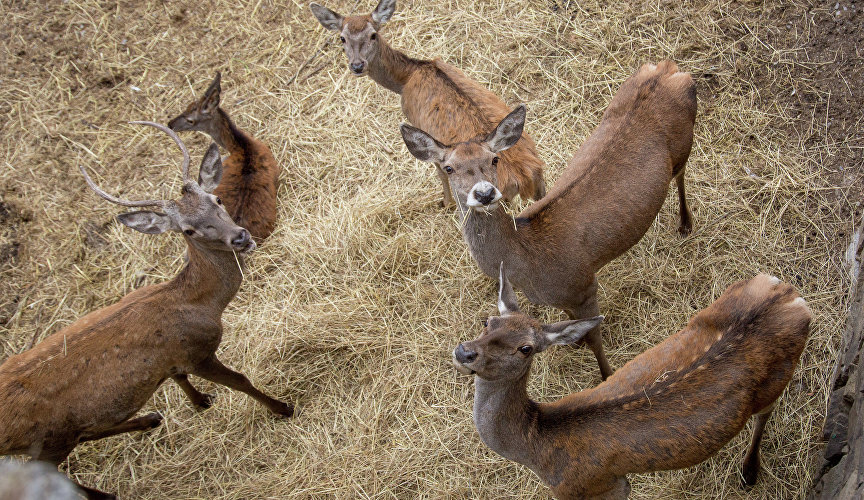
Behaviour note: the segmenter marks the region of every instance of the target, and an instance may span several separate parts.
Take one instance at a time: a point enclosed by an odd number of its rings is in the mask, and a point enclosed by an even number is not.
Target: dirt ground
[[[368,80],[350,77],[336,37],[319,26],[303,2],[67,0],[49,3],[14,1],[0,3],[0,154],[0,360],[142,285],[170,279],[183,265],[180,237],[136,234],[112,221],[119,210],[88,192],[76,165],[88,165],[106,190],[128,197],[175,197],[179,188],[176,150],[163,136],[123,123],[137,118],[166,122],[222,70],[223,106],[240,126],[270,144],[284,171],[279,194],[280,222],[273,236],[249,259],[245,283],[224,316],[226,334],[219,355],[269,394],[295,402],[299,413],[291,422],[278,421],[244,395],[196,381],[218,397],[213,409],[195,412],[175,385],[165,383],[144,410],[166,415],[161,429],[80,445],[62,468],[81,482],[131,498],[547,498],[547,490],[530,471],[497,456],[482,445],[471,423],[472,383],[453,372],[448,354],[458,342],[476,336],[481,319],[494,311],[495,284],[478,271],[460,238],[457,218],[438,208],[439,184],[429,167],[411,158],[398,135],[399,98]],[[381,35],[414,58],[440,56],[495,91],[509,104],[528,104],[528,130],[537,142],[549,185],[592,129],[620,83],[644,62],[672,58],[697,78],[699,100],[696,139],[686,173],[696,230],[685,240],[677,236],[673,193],[644,239],[599,275],[605,342],[613,366],[619,366],[681,327],[734,281],[766,270],[795,285],[815,312],[811,340],[765,434],[761,482],[750,491],[741,490],[739,469],[750,427],[709,461],[686,470],[632,476],[633,498],[801,498],[811,481],[821,448],[819,438],[832,363],[840,339],[849,283],[842,259],[864,190],[862,5],[851,2],[637,2],[468,0],[461,2],[403,1]],[[586,350],[559,349],[537,359],[529,392],[544,402],[599,382],[593,357]],[[340,0],[324,4],[343,13],[372,10],[373,3]],[[208,143],[201,135],[183,135],[196,162]],[[561,318],[560,310],[528,307],[546,322]]]

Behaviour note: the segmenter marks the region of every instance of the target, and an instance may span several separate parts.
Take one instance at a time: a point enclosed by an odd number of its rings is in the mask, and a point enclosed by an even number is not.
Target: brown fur
[[[231,154],[224,160],[224,174],[214,193],[222,199],[228,212],[237,224],[249,230],[256,242],[260,243],[270,235],[275,228],[277,215],[276,198],[281,169],[268,146],[236,127],[227,114],[219,105],[221,91],[219,74],[201,99],[193,101],[184,112],[169,122],[169,127],[177,131],[188,130],[198,130],[206,133]],[[208,100],[213,109],[207,112]]]
[[[48,337],[31,349],[7,359],[0,368],[0,454],[26,454],[54,464],[61,462],[78,443],[136,430],[145,430],[159,425],[161,416],[154,414],[129,420],[148,400],[165,379],[174,377],[196,406],[209,407],[212,398],[197,391],[188,381],[188,374],[194,374],[249,394],[278,415],[291,416],[294,408],[269,397],[254,388],[244,376],[225,367],[215,355],[222,337],[221,314],[239,288],[243,277],[233,250],[241,252],[254,247],[248,232],[234,223],[214,196],[205,192],[194,181],[186,180],[181,198],[161,205],[165,214],[147,211],[125,213],[118,217],[123,223],[143,232],[186,231],[188,264],[173,280],[132,291],[115,304],[90,313]],[[102,498],[108,495],[83,487],[91,498]]]
[[[496,95],[452,66],[437,58],[430,61],[413,59],[390,47],[382,37],[371,15],[344,17],[341,30],[348,43],[369,43],[368,70],[364,73],[383,86],[401,95],[402,110],[410,123],[426,131],[438,140],[447,143],[466,141],[486,132],[510,112],[507,105]],[[518,194],[524,199],[541,199],[545,193],[543,174],[544,163],[538,157],[535,144],[528,134],[523,134],[521,140],[513,147],[502,153],[497,169],[503,195],[508,201]],[[453,203],[446,175],[439,168],[437,172],[443,185],[445,206]],[[363,32],[376,33],[376,40],[351,40]]]
[[[688,74],[679,72],[674,62],[666,61],[655,66],[646,64],[623,84],[612,100],[599,125],[574,156],[560,178],[544,198],[526,208],[515,221],[498,204],[468,210],[467,203],[471,190],[481,182],[498,183],[493,174],[482,169],[494,155],[488,148],[486,138],[446,146],[434,153],[446,159],[454,169],[450,181],[464,214],[463,236],[480,268],[489,276],[497,277],[500,262],[504,262],[511,280],[532,302],[562,308],[574,319],[598,315],[596,271],[638,242],[650,226],[662,206],[671,180],[678,177],[681,214],[680,232],[687,233],[691,228],[690,215],[685,202],[682,179],[692,143],[696,109],[695,85]],[[603,378],[612,372],[605,360],[599,328],[584,340],[596,354]]]
[[[489,326],[477,340],[462,344],[460,348],[480,354],[474,362],[460,367],[476,370],[477,395],[474,408],[482,397],[491,404],[482,408],[490,414],[488,428],[477,427],[482,436],[511,436],[497,451],[531,468],[549,485],[557,498],[627,498],[626,474],[690,467],[708,458],[739,433],[751,416],[756,415],[758,420],[751,449],[745,461],[744,477],[748,484],[754,483],[759,470],[758,445],[765,422],[775,402],[790,380],[807,339],[811,316],[808,308],[792,287],[764,274],[730,286],[718,300],[692,318],[685,328],[632,360],[595,388],[572,394],[552,403],[535,403],[527,398],[526,387],[532,358],[512,353],[522,344],[536,345],[538,352],[544,348],[540,324],[517,310],[489,320]],[[506,365],[513,378],[495,378],[502,372],[498,367]]]

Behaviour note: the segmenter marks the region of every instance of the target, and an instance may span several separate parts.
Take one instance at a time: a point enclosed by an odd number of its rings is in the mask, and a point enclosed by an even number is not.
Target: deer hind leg
[[[614,371],[609,364],[605,354],[602,342],[602,334],[600,324],[584,336],[580,343],[588,346],[592,351],[596,357],[601,374],[602,380],[606,380]],[[581,305],[573,310],[568,310],[567,313],[570,319],[581,319],[599,315],[599,308],[596,299],[596,295],[592,293],[592,296]],[[591,287],[596,288],[596,277]]]
[[[115,426],[98,433],[90,434],[86,434],[82,436],[79,442],[85,442],[102,439],[108,437],[129,432],[150,430],[157,427],[161,424],[163,419],[162,415],[157,412],[153,412],[143,416],[128,420]]]
[[[65,460],[77,443],[68,443],[62,446],[51,446],[45,448],[33,456],[33,459],[48,463],[56,467]],[[111,500],[116,499],[116,496],[96,489],[84,486],[79,483],[72,481],[81,491],[88,500]]]
[[[745,486],[751,486],[755,484],[758,478],[760,467],[760,457],[759,450],[766,423],[770,417],[776,403],[773,403],[759,413],[755,415],[755,422],[753,435],[750,446],[743,462],[743,480]]]
[[[249,380],[243,375],[224,366],[215,356],[212,356],[196,367],[192,374],[196,375],[221,385],[246,393],[268,408],[273,413],[285,417],[289,417],[293,416],[293,406],[272,398],[263,393],[253,386]]]
[[[437,166],[436,165],[435,170],[442,184],[443,194],[443,199],[440,205],[445,208],[449,208],[455,205],[455,201],[451,193],[451,191],[448,176],[442,169]]]
[[[680,217],[680,224],[677,232],[683,236],[688,236],[692,231],[692,215],[687,205],[684,180],[685,170],[684,166],[682,165],[675,178],[678,192]]]
[[[195,407],[201,410],[207,409],[211,407],[215,398],[215,396],[206,393],[202,393],[195,388],[188,380],[188,375],[184,374],[172,375],[172,379],[177,383]]]

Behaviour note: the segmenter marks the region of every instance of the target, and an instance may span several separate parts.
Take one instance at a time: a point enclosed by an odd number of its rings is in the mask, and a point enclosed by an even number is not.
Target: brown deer
[[[416,158],[442,165],[463,215],[463,237],[480,268],[491,277],[497,276],[498,264],[504,261],[515,285],[533,302],[561,308],[574,320],[598,315],[596,271],[638,242],[650,226],[663,203],[672,177],[677,180],[681,219],[679,233],[688,234],[692,229],[691,216],[686,204],[683,180],[685,165],[691,149],[696,109],[695,85],[688,74],[678,72],[675,63],[668,61],[655,65],[645,65],[622,85],[593,134],[587,139],[546,197],[526,208],[515,220],[500,206],[501,193],[494,166],[499,155],[518,141],[525,119],[525,106],[520,106],[501,121],[489,135],[448,146],[422,130],[403,124],[401,129],[407,148]],[[583,337],[597,358],[603,380],[613,373],[605,357],[599,327]]]
[[[218,197],[210,194],[220,177],[221,164],[217,147],[212,144],[202,162],[198,182],[189,177],[189,154],[180,139],[169,128],[150,122],[132,122],[156,127],[172,137],[183,153],[183,186],[180,199],[132,201],[116,198],[99,189],[81,167],[87,184],[105,200],[127,207],[158,207],[162,212],[141,210],[117,215],[119,222],[142,233],[181,232],[187,244],[188,264],[173,280],[135,290],[113,305],[94,311],[50,336],[31,349],[7,359],[0,367],[0,455],[25,454],[56,465],[63,461],[78,443],[158,426],[163,418],[155,413],[132,419],[165,379],[173,377],[197,408],[209,407],[213,398],[196,390],[188,380],[189,373],[249,394],[278,416],[291,417],[294,407],[263,394],[243,375],[224,366],[215,354],[222,337],[221,314],[242,284],[241,259],[234,252],[247,253],[257,247],[247,230],[233,223]],[[114,498],[97,490],[82,487],[90,498]]]
[[[508,113],[508,107],[498,96],[439,58],[430,61],[413,59],[390,47],[379,32],[380,28],[394,14],[396,0],[381,0],[372,14],[344,17],[316,3],[309,4],[311,11],[325,28],[339,33],[353,74],[358,76],[367,75],[384,87],[401,95],[402,110],[409,121],[443,141],[450,143],[469,140],[489,130]],[[543,163],[537,155],[535,144],[528,135],[523,135],[520,140],[507,151],[502,153],[497,168],[497,176],[504,199],[509,200],[518,194],[524,199],[539,199],[544,196]],[[443,206],[454,205],[447,175],[437,167],[436,171],[443,186]]]
[[[528,399],[526,388],[533,356],[551,346],[575,343],[603,320],[602,316],[543,325],[520,311],[515,295],[501,265],[498,306],[501,316],[489,318],[479,338],[459,345],[453,353],[455,367],[462,374],[476,374],[473,418],[482,441],[499,455],[529,467],[562,499],[624,499],[631,491],[626,474],[685,468],[708,459],[742,430],[750,416],[756,416],[753,438],[743,464],[744,484],[753,485],[759,473],[759,444],[775,402],[791,378],[807,339],[811,314],[805,302],[792,287],[765,273],[730,286],[714,303],[694,316],[684,329],[630,361],[597,387],[572,394],[551,403],[538,403]]]
[[[226,112],[220,107],[221,73],[217,72],[215,78],[201,98],[190,103],[184,112],[170,121],[168,125],[174,131],[196,130],[206,133],[220,146],[230,153],[224,161],[223,176],[213,194],[221,198],[229,214],[236,223],[250,232],[255,241],[259,244],[273,232],[276,221],[276,200],[280,167],[268,146],[236,127]]]

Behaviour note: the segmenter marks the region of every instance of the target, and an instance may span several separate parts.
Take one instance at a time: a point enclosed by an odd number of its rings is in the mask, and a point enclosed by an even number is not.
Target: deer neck
[[[411,58],[389,46],[383,38],[379,35],[377,44],[378,50],[377,54],[368,61],[368,75],[380,85],[398,94],[402,94],[402,89],[422,62]]]
[[[210,130],[209,134],[214,141],[221,147],[227,150],[232,154],[245,154],[249,144],[249,137],[235,125],[226,112],[224,112],[221,108],[217,108],[218,116],[216,123],[215,130]]]
[[[241,269],[244,265],[243,256],[233,252],[216,250],[205,248],[186,237],[188,261],[186,266],[173,281],[186,303],[199,304],[212,309],[219,315],[231,301],[239,289],[242,282],[242,273]]]
[[[518,272],[523,266],[526,256],[532,254],[533,250],[528,249],[533,243],[533,239],[529,235],[531,228],[527,226],[517,226],[516,222],[500,205],[491,212],[483,213],[475,211],[466,207],[460,202],[460,210],[463,220],[462,226],[463,236],[471,254],[483,272],[490,276],[497,277],[500,264],[504,262],[507,269],[513,273]]]
[[[475,376],[475,394],[473,410],[473,420],[483,443],[497,453],[504,457],[534,469],[535,465],[533,450],[537,443],[538,435],[536,424],[537,405],[528,398],[526,391],[529,369],[517,380],[505,380],[491,381]]]

